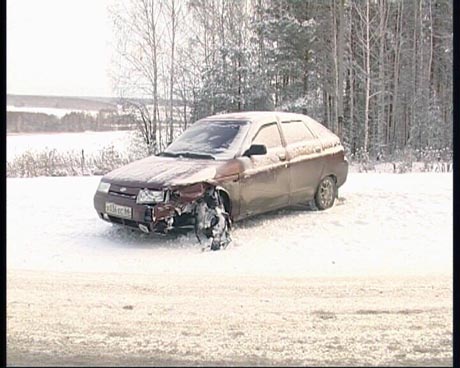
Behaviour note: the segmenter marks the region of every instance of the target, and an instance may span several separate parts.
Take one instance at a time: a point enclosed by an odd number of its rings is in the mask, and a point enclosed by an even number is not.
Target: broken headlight
[[[180,192],[176,190],[167,190],[166,193],[165,198],[165,202],[167,203],[171,201],[175,201],[179,200],[180,196]]]
[[[152,204],[162,202],[164,201],[164,192],[162,191],[158,191],[146,189],[141,189],[143,190],[140,190],[137,196],[136,203],[141,204]]]

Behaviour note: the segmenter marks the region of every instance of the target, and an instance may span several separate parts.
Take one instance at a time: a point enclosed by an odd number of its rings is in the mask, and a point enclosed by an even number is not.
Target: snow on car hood
[[[190,184],[202,181],[211,180],[216,176],[216,168],[223,163],[217,161],[182,158],[176,158],[151,156],[144,159],[136,161],[112,171],[104,176],[104,179],[117,183],[148,184],[153,188],[186,184]]]

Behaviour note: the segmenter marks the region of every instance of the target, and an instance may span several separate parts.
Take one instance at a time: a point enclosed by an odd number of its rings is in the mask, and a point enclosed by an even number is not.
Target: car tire
[[[317,189],[314,199],[314,203],[317,209],[324,210],[330,208],[334,205],[335,199],[337,195],[337,188],[335,180],[332,176],[328,176],[322,179]]]
[[[209,205],[206,200],[202,201],[200,207],[202,210],[195,212],[195,233],[200,243],[202,242],[200,235],[204,235],[208,239],[212,239],[210,246],[209,244],[210,250],[214,251],[219,249],[226,248],[231,241],[230,233],[231,223],[229,216],[226,211],[225,202],[219,192],[215,192],[216,196],[213,200],[217,201],[209,207]],[[207,222],[209,220],[205,220],[208,211],[212,211],[210,216],[214,216],[210,220],[209,226],[204,227],[203,225],[198,225],[203,221]],[[214,233],[215,230],[219,232]],[[206,212],[202,212],[203,209]]]

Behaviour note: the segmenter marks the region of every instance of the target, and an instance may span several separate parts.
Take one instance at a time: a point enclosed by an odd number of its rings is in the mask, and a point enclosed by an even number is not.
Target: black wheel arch
[[[336,175],[333,173],[327,173],[323,175],[318,183],[317,189],[318,188],[321,182],[327,177],[332,177],[332,178],[337,186],[337,180],[338,180]]]
[[[223,188],[219,186],[217,186],[216,189],[219,195],[223,202],[224,206],[225,209],[228,214],[231,214],[232,206],[232,204],[230,196],[228,192]]]

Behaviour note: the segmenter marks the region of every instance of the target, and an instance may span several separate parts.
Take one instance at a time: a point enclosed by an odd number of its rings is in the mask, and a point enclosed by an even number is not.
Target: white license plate
[[[130,207],[117,205],[117,204],[109,202],[106,202],[105,207],[106,213],[110,215],[123,218],[130,219],[132,218],[132,208]]]

